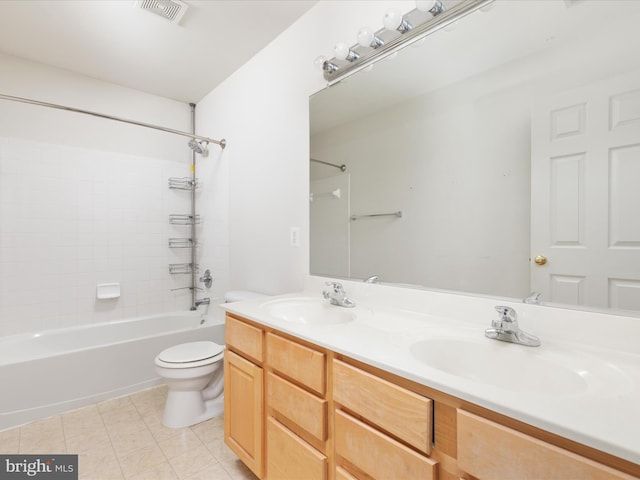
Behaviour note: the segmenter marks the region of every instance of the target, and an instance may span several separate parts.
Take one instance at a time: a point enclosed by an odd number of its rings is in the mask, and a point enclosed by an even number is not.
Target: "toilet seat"
[[[210,341],[196,341],[177,345],[164,350],[155,358],[155,364],[167,368],[191,368],[211,364],[220,360],[223,356],[224,347]]]

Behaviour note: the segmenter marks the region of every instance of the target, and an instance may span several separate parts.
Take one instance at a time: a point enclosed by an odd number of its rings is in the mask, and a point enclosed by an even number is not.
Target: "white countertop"
[[[355,320],[344,323],[326,324],[322,323],[308,324],[286,321],[270,314],[264,306],[268,302],[286,303],[286,299],[320,299],[326,278],[310,277],[303,292],[221,305],[228,311],[395,374],[632,462],[640,464],[640,318],[515,303],[485,298],[342,281],[348,296],[356,302],[356,308],[330,307],[356,315]],[[478,355],[476,368],[492,358],[505,358],[505,364],[487,364],[489,381],[479,380],[447,372],[419,359],[419,354],[434,341],[477,346],[492,355]],[[521,329],[540,337],[542,346],[529,347],[486,339],[484,332],[496,315],[493,307],[499,304],[516,309]],[[536,368],[564,369],[566,363],[581,386],[574,391],[570,383],[560,382],[549,391],[535,382],[527,383],[527,375],[537,376]],[[466,361],[473,350],[465,349]],[[520,370],[521,364],[527,364],[526,369]]]

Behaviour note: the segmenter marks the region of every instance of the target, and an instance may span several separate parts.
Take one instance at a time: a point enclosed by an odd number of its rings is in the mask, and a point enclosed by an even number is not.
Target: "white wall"
[[[365,24],[379,29],[385,11],[393,5],[406,12],[416,5],[410,1],[322,1],[285,32],[208,95],[199,105],[200,116],[212,130],[227,138],[229,145],[223,155],[229,166],[229,230],[230,284],[233,289],[248,289],[274,294],[302,289],[304,277],[308,272],[309,121],[308,116],[308,96],[325,87],[321,72],[315,69],[313,62],[318,55],[331,56],[333,45],[342,39],[354,44],[357,30]],[[302,235],[300,248],[290,247],[288,230],[293,226],[301,227]]]
[[[188,289],[172,293],[169,289],[188,285],[188,278],[168,275],[168,262],[189,262],[188,252],[168,250],[167,237],[184,235],[185,227],[168,226],[169,213],[188,213],[188,193],[167,189],[168,176],[188,176],[191,156],[186,138],[78,114],[0,100],[0,335],[60,327],[188,308],[191,299]],[[0,55],[0,93],[72,106],[183,130],[190,129],[190,109],[187,105],[13,57]],[[96,283],[121,282],[122,295],[118,300],[96,301]],[[212,249],[212,253],[226,272],[227,258]],[[216,202],[218,198],[207,193],[206,201]],[[215,183],[206,177],[204,185]],[[208,175],[216,174],[210,165]],[[226,201],[220,205],[226,212]]]

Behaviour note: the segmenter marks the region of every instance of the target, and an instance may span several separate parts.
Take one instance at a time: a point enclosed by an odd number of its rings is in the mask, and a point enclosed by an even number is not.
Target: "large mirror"
[[[473,12],[449,28],[432,33],[422,43],[404,48],[395,58],[387,58],[310,97],[311,132],[310,139],[310,268],[311,274],[359,279],[378,274],[382,282],[521,299],[533,291],[542,293],[542,302],[640,314],[640,27],[640,1],[586,0],[497,0],[490,10]]]

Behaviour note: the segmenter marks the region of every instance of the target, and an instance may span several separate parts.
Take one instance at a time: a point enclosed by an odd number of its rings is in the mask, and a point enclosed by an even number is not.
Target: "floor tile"
[[[159,447],[154,442],[154,444],[131,452],[126,455],[119,457],[119,462],[126,479],[142,474],[144,472],[154,470],[155,466],[166,462],[167,460]]]
[[[176,474],[168,462],[165,462],[160,464],[155,465],[152,469],[146,470],[140,473],[127,478],[127,480],[177,480],[178,478]],[[216,477],[210,476],[209,475],[208,480],[217,480]]]
[[[234,460],[227,460],[221,463],[225,470],[233,480],[258,480],[258,477],[243,463],[240,460],[236,459]]]
[[[224,423],[222,417],[212,419],[190,427],[175,429],[164,427],[162,420],[167,392],[166,386],[162,386],[75,410],[9,430],[0,432],[0,452],[7,454],[24,453],[44,454],[67,453],[79,455],[79,479],[90,480],[255,480],[253,475],[224,444]]]
[[[116,457],[111,448],[107,450],[86,452],[79,455],[78,461],[79,479],[101,479],[99,480],[116,479],[124,479],[120,465]]]
[[[178,476],[182,480],[194,475],[199,472],[208,468],[212,468],[218,462],[204,446],[199,446],[199,447],[191,451],[169,459],[171,465]]]
[[[116,454],[119,458],[137,450],[148,447],[157,447],[156,441],[150,432],[146,428],[143,430],[136,430],[110,435],[111,441]]]
[[[214,465],[210,465],[203,469],[188,477],[183,480],[233,480],[231,476],[227,472],[224,468],[222,464],[218,463]]]
[[[19,453],[20,428],[15,428],[7,431],[0,432],[0,452],[7,454],[15,454]]]
[[[133,405],[129,396],[124,396],[105,401],[98,404],[98,408],[101,414],[107,413],[110,411],[124,408]]]
[[[180,455],[188,453],[203,446],[203,444],[199,438],[189,429],[185,429],[179,433],[166,439],[157,442],[168,459],[176,457]]]

